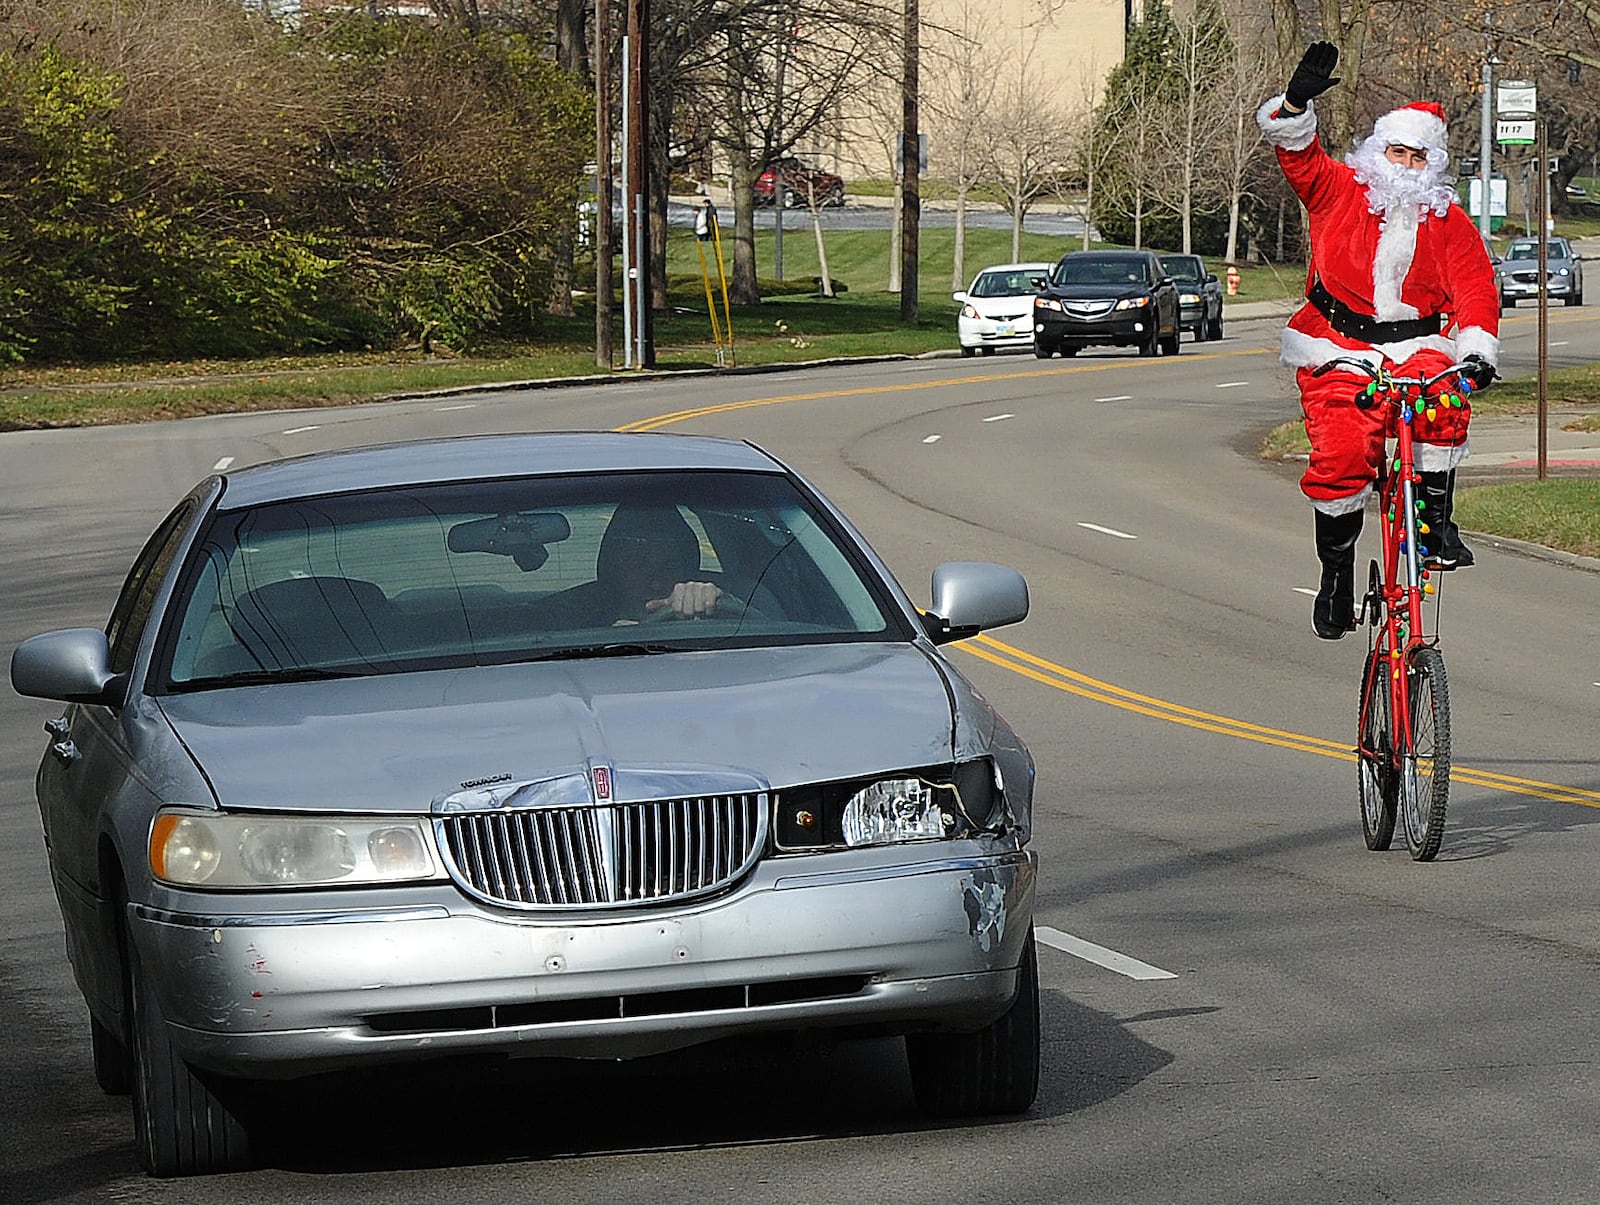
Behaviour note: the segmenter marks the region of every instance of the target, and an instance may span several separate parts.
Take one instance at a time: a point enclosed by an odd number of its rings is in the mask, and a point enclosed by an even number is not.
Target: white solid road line
[[[454,405],[437,407],[435,411],[439,413],[476,408],[477,403],[469,403]]]
[[[1128,400],[1132,400],[1132,395],[1116,395],[1118,396],[1102,397],[1094,399],[1094,401],[1103,403],[1106,402],[1114,402]]]
[[[1087,522],[1080,522],[1076,525],[1086,529],[1118,538],[1128,540],[1136,540],[1137,536],[1111,528]]]
[[[1093,963],[1135,980],[1176,979],[1176,974],[1107,948],[1047,926],[1035,926],[1035,939],[1053,948]]]
[[[1314,589],[1301,587],[1293,587],[1292,589],[1296,592],[1309,596],[1314,597],[1317,595],[1318,591]]]

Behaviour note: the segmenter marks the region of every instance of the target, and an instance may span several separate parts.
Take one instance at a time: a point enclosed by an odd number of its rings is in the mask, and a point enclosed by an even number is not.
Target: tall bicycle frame
[[[1413,425],[1419,407],[1462,406],[1471,382],[1462,377],[1459,392],[1433,392],[1440,383],[1462,371],[1459,363],[1432,377],[1402,378],[1354,357],[1339,357],[1314,371],[1318,376],[1343,364],[1369,376],[1372,381],[1355,399],[1362,409],[1381,404],[1396,409],[1394,455],[1387,458],[1379,482],[1381,558],[1370,563],[1368,591],[1361,601],[1360,619],[1371,627],[1359,701],[1356,754],[1363,834],[1369,850],[1389,849],[1398,818],[1413,859],[1431,861],[1439,852],[1448,805],[1451,763],[1451,732],[1448,681],[1436,631],[1429,634],[1425,600],[1438,594],[1425,560],[1431,529],[1417,490]]]

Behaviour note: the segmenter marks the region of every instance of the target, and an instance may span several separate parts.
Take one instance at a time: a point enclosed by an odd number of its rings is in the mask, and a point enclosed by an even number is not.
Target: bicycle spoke
[[[1400,809],[1407,842],[1413,858],[1421,862],[1433,859],[1440,848],[1448,805],[1451,759],[1449,694],[1443,659],[1437,648],[1415,648],[1408,659],[1411,704],[1412,746],[1401,759],[1402,793]]]

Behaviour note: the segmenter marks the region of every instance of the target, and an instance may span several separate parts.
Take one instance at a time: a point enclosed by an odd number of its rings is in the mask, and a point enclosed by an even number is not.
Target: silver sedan
[[[73,971],[88,1005],[93,1069],[106,1092],[132,1094],[138,1154],[154,1175],[214,1172],[249,1165],[259,1083],[395,1062],[473,1055],[629,1058],[747,1033],[820,1029],[903,1036],[918,1103],[932,1115],[1020,1113],[1034,1101],[1039,1053],[1030,826],[1035,768],[1023,742],[945,657],[939,646],[1026,617],[1027,586],[1012,569],[971,561],[939,566],[923,613],[842,514],[788,466],[747,443],[675,436],[570,433],[457,439],[328,453],[206,478],[172,510],[135,561],[105,627],[36,635],[12,653],[14,689],[66,705],[51,716],[36,788]]]

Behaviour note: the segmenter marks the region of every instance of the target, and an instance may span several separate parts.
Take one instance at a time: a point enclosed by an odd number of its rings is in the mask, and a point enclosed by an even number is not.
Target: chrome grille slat
[[[761,855],[766,838],[768,797],[758,792],[627,803],[450,813],[435,819],[451,876],[472,895],[489,902],[527,910],[641,905],[721,890],[745,873]]]

